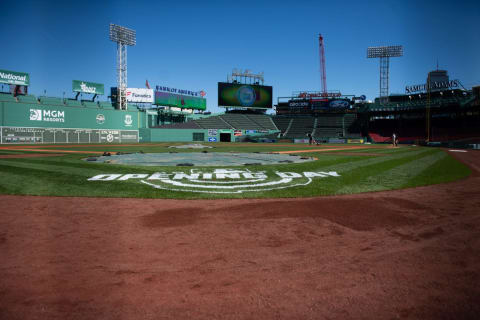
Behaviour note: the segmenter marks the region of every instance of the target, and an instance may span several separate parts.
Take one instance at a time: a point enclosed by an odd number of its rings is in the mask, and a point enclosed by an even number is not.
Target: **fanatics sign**
[[[148,103],[153,103],[154,101],[154,94],[153,89],[137,88],[127,88],[126,93],[127,102]]]

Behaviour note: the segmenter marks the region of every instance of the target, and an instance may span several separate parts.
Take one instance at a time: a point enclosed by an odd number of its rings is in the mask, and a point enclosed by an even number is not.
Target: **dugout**
[[[220,142],[231,142],[231,133],[220,133]]]

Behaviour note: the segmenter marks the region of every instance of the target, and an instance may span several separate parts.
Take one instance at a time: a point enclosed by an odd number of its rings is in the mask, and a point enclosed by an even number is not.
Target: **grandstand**
[[[307,134],[312,134],[315,139],[321,141],[329,141],[330,139],[343,138],[361,138],[360,129],[358,123],[356,114],[324,114],[317,116],[294,116],[278,115],[272,118],[275,124],[282,133],[282,137],[288,139],[299,139],[306,138]]]
[[[218,129],[254,130],[266,131],[273,130],[278,130],[271,117],[267,115],[257,114],[227,113],[219,115],[206,116],[199,119],[187,121],[186,123],[173,123],[160,126],[156,128],[166,129],[167,128],[174,129],[187,128]]]
[[[219,116],[211,116],[213,117],[209,117],[197,120],[193,120],[200,128],[207,129],[233,129],[234,127],[232,126],[224,120]]]
[[[370,138],[372,142],[391,142],[392,133],[396,133],[401,143],[411,143],[457,141],[480,141],[480,109],[477,103],[478,97],[471,91],[457,89],[432,92],[429,99],[427,93],[422,93],[407,95],[392,95],[387,103],[376,102],[365,106],[361,111],[365,119],[362,133]],[[427,113],[430,119],[427,123]]]

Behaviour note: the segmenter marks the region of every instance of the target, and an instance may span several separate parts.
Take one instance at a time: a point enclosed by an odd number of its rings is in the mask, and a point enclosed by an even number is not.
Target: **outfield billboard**
[[[206,99],[192,96],[176,94],[171,93],[167,92],[155,91],[155,105],[175,107],[185,109],[206,110]]]
[[[139,88],[127,88],[126,93],[127,102],[140,103],[153,103],[154,101],[154,96],[153,89]]]
[[[139,126],[140,118],[139,112],[133,111],[119,111],[111,109],[99,109],[79,108],[56,106],[50,106],[12,102],[5,102],[0,105],[1,120],[0,125],[12,127],[62,128],[80,128],[103,129],[130,130],[137,130]]]
[[[73,80],[72,83],[72,91],[75,92],[85,93],[92,94],[103,95],[104,93],[104,84],[90,82],[78,80]]]
[[[272,108],[272,87],[259,85],[245,84],[230,83],[218,82],[218,106],[236,106],[240,107],[263,108]]]
[[[19,85],[28,86],[29,84],[29,74],[27,73],[18,72],[5,70],[0,70],[0,83],[4,83],[8,84]]]

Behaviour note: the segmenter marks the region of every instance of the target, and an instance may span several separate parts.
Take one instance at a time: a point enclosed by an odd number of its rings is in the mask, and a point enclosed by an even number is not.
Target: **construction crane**
[[[325,58],[324,45],[323,38],[321,34],[319,34],[319,51],[320,63],[321,83],[322,96],[327,97],[328,95],[327,90],[326,77]]]

